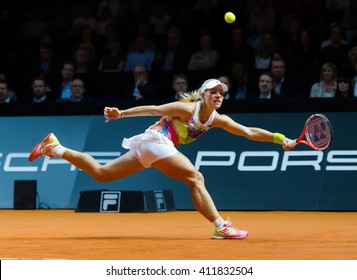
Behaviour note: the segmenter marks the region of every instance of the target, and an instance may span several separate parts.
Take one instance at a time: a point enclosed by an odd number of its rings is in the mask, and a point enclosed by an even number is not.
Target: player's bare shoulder
[[[223,128],[227,126],[230,123],[234,121],[228,116],[224,114],[219,114],[221,113],[216,112],[216,114],[212,124],[212,127],[219,127]]]
[[[174,102],[168,103],[160,106],[163,110],[164,108],[165,115],[171,116],[173,117],[177,117],[183,120],[187,120],[191,118],[194,114],[197,102],[192,102],[176,101]]]
[[[179,105],[178,105],[180,108],[182,113],[180,116],[181,120],[186,121],[192,118],[193,114],[194,115],[197,104],[197,102],[192,102],[178,101]]]

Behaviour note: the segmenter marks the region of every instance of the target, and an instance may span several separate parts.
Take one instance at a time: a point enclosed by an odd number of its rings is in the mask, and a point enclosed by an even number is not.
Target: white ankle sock
[[[58,157],[62,158],[63,155],[66,150],[66,148],[61,145],[58,145],[54,147],[53,150],[54,155]]]
[[[216,219],[213,223],[216,228],[221,229],[225,226],[224,225],[225,222],[222,217],[220,217]]]

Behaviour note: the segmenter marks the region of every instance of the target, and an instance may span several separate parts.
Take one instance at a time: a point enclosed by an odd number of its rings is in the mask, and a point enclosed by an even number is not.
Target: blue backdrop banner
[[[194,143],[178,147],[205,176],[206,185],[219,210],[357,210],[357,132],[350,129],[350,125],[357,122],[357,113],[349,112],[324,113],[330,119],[335,135],[333,144],[327,151],[315,151],[302,144],[291,151],[285,151],[278,145],[271,143],[258,143],[232,135],[220,129],[212,129]],[[49,117],[0,117],[0,208],[14,208],[14,180],[37,180],[38,207],[46,206],[52,209],[65,208],[76,208],[80,191],[105,189],[110,190],[144,190],[167,189],[172,190],[177,209],[194,209],[187,186],[163,175],[154,169],[150,168],[122,180],[109,183],[98,183],[84,172],[79,170],[62,159],[42,157],[33,162],[28,162],[27,158],[32,148],[50,132],[54,132],[64,146],[77,150],[87,152],[103,164],[128,151],[121,147],[122,139],[142,132],[159,118],[153,117],[129,118],[110,122],[105,124],[103,116],[53,116]],[[245,113],[243,114],[229,114],[232,118],[246,126],[255,126],[282,133],[293,139],[300,135],[304,122],[312,114],[306,113]]]

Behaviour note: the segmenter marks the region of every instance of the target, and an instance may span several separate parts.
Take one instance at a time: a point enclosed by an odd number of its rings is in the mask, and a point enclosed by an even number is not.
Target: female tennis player
[[[236,135],[245,137],[251,140],[265,142],[272,142],[280,144],[287,150],[293,148],[297,143],[279,133],[273,133],[263,129],[244,126],[236,122],[227,115],[219,114],[216,110],[221,107],[224,97],[224,93],[228,90],[225,84],[216,79],[209,79],[203,83],[200,89],[187,93],[182,93],[180,101],[159,105],[139,106],[123,110],[113,107],[104,107],[104,116],[107,122],[111,120],[140,116],[161,116],[161,119],[151,126],[143,133],[123,140],[122,146],[130,151],[104,165],[99,164],[94,158],[87,154],[62,146],[53,133],[49,133],[45,139],[34,147],[29,157],[30,162],[41,156],[58,157],[62,158],[89,174],[96,180],[100,182],[107,182],[120,179],[149,167],[153,167],[170,177],[184,183],[189,187],[193,202],[197,210],[208,220],[214,224],[212,239],[240,239],[248,236],[248,232],[234,228],[229,219],[225,220],[220,216],[210,195],[206,189],[203,175],[196,169],[189,159],[175,148],[180,144],[189,144],[205,133],[208,129],[218,127]]]

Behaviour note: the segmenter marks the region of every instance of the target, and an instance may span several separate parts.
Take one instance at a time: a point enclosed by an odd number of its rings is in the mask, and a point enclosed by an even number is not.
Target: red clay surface
[[[357,212],[285,212],[277,211],[261,212],[221,211],[222,217],[229,217],[235,226],[249,231],[249,237],[242,240],[210,240],[212,225],[196,211],[183,211],[152,213],[78,213],[71,210],[0,210],[0,259],[35,259],[104,260],[156,260],[160,259],[173,260],[206,260],[227,259],[236,260],[240,259],[253,260],[336,260],[357,259]]]

